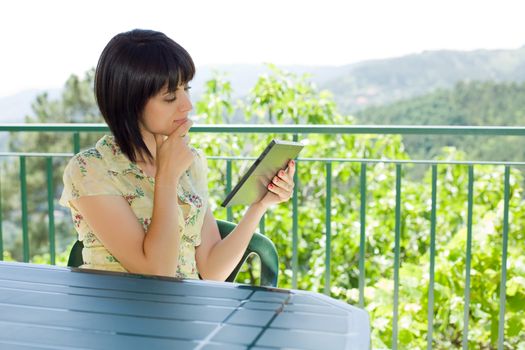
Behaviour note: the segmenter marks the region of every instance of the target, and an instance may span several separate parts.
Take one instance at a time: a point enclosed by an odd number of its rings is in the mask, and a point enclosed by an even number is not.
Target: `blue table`
[[[370,326],[367,312],[317,293],[294,290],[267,288],[217,282],[160,278],[99,271],[31,264],[0,262],[0,349],[18,350],[25,349],[263,349],[287,348],[294,349],[368,349],[370,341]]]

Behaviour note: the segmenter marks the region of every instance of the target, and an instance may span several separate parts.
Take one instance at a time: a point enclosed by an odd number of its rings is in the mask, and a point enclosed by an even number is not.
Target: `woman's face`
[[[188,119],[188,114],[193,108],[189,95],[189,87],[186,85],[180,85],[175,92],[169,92],[166,86],[162,88],[158,94],[150,98],[146,104],[140,126],[142,130],[154,134],[169,135]]]

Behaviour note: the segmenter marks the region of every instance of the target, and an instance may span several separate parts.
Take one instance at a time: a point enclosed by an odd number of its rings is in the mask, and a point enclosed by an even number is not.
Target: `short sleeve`
[[[194,152],[195,156],[193,165],[190,170],[190,176],[194,185],[195,189],[203,198],[208,199],[208,166],[207,159],[204,153],[200,150],[195,149]]]
[[[92,153],[85,152],[75,155],[69,162],[65,168],[63,178],[64,188],[59,202],[62,206],[71,207],[70,202],[71,200],[85,196],[104,195],[122,195],[112,180],[111,170],[107,169],[103,160]]]

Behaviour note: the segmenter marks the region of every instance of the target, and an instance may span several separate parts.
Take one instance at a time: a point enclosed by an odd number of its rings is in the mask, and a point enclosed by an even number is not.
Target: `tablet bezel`
[[[236,203],[232,204],[230,203],[242,188],[243,186],[254,173],[257,169],[263,162],[268,155],[273,153],[269,152],[275,147],[284,146],[292,146],[297,147],[297,152],[291,159],[295,158],[304,147],[304,145],[299,142],[287,141],[278,140],[274,139],[268,145],[265,149],[260,155],[254,162],[248,170],[241,178],[237,184],[227,196],[224,200],[221,205],[223,207],[228,207],[232,205],[241,204],[248,205],[253,203]],[[275,169],[275,174],[281,169],[280,167]]]

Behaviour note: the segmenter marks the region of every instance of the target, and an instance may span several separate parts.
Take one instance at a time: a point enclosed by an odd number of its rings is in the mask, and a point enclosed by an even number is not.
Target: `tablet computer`
[[[304,146],[298,142],[272,140],[270,143],[240,180],[231,192],[227,196],[221,205],[227,207],[235,205],[248,205],[258,201],[268,192],[267,186],[280,169],[286,168],[289,161],[293,159],[297,156]]]

